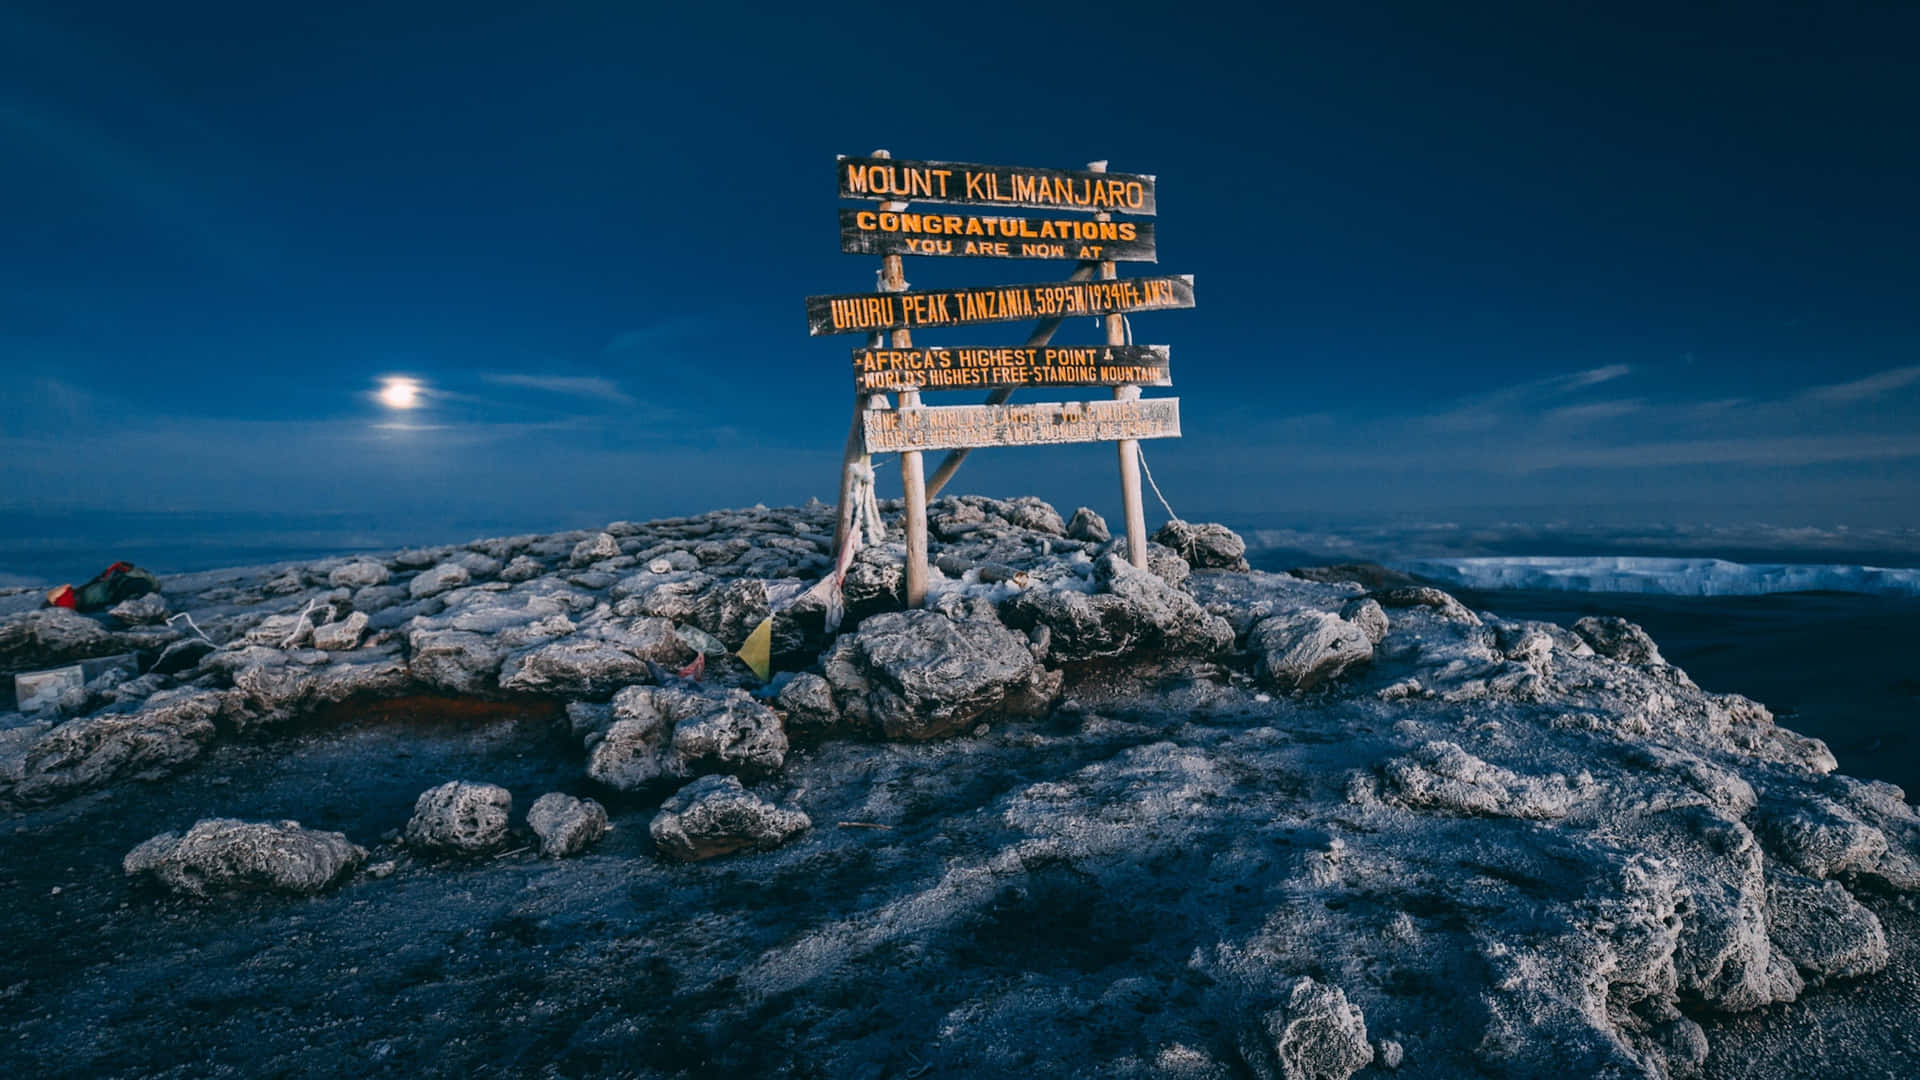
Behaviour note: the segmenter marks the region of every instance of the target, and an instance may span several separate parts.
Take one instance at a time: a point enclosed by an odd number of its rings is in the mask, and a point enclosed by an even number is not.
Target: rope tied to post
[[[849,546],[857,548],[861,543],[860,534],[864,532],[864,544],[876,544],[885,540],[885,527],[878,504],[875,470],[871,462],[854,462],[848,467],[853,479],[852,489],[853,511]]]
[[[1147,463],[1144,450],[1139,450],[1136,456],[1149,486],[1167,513],[1171,522],[1183,522],[1181,518],[1173,509],[1159,488]],[[1179,534],[1182,538],[1182,545],[1184,549],[1181,554],[1191,562],[1194,551],[1194,541],[1191,531],[1182,530]]]

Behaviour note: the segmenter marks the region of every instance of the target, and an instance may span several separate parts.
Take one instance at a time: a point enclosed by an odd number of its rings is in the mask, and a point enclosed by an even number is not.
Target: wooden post
[[[852,497],[854,465],[871,467],[871,459],[864,449],[864,414],[878,402],[884,408],[886,403],[885,394],[873,395],[856,392],[848,436],[843,451],[843,461],[840,479],[834,548],[834,557],[836,566],[853,529],[853,519],[856,512]],[[869,335],[869,346],[877,348],[886,344],[886,335],[879,333]],[[873,158],[889,158],[891,152],[883,149],[874,151]]]
[[[1128,439],[1117,442],[1121,489],[1130,562],[1138,568],[1148,567],[1146,530],[1141,486],[1139,441]],[[1105,316],[1106,343],[1110,345],[1126,345],[1125,316],[1118,314]],[[1113,389],[1113,398],[1118,401],[1137,400],[1143,395],[1139,386],[1120,386]],[[1103,281],[1117,278],[1117,265],[1111,259],[1099,263],[1099,276]],[[1090,162],[1087,167],[1090,172],[1103,173],[1107,170],[1107,161]],[[1093,216],[1096,221],[1111,221],[1111,214],[1103,212]]]
[[[927,500],[923,454],[919,451],[904,451],[899,455],[904,489],[906,546],[905,599],[907,608],[918,608],[924,603],[928,576],[927,562],[928,532],[926,509]],[[855,408],[843,459],[839,514],[836,529],[835,549],[836,561],[851,533],[854,510],[851,496],[853,463],[870,464],[864,441],[864,414],[873,404],[872,397],[878,397],[884,408],[885,396],[856,394]],[[908,289],[900,254],[883,255],[879,288],[880,292],[903,292]],[[903,329],[891,331],[891,347],[911,348],[911,332]],[[918,390],[900,392],[900,408],[918,407],[921,403]],[[907,209],[903,202],[882,203],[882,209],[896,213]],[[887,345],[887,335],[876,333],[870,337],[870,347]],[[871,157],[890,158],[887,150],[876,150]]]
[[[910,610],[924,605],[928,579],[927,556],[928,544],[927,499],[922,451],[908,450],[900,452],[900,460],[905,506],[906,560],[905,573],[905,604]],[[883,256],[881,292],[903,292],[907,289],[901,255]],[[902,409],[921,406],[919,390],[901,390],[898,403]],[[892,331],[891,344],[895,349],[912,347],[911,331],[901,329]],[[906,203],[883,203],[883,209],[898,212],[906,209]]]

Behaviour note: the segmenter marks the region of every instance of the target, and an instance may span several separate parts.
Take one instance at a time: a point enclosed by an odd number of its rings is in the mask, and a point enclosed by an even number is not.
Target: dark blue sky
[[[1920,149],[1912,135],[1920,9],[1591,4],[1220,7],[1196,4],[887,8],[643,4],[108,4],[0,5],[0,511],[356,512],[390,525],[483,520],[536,528],[832,494],[850,395],[845,338],[806,338],[802,297],[871,287],[875,260],[838,253],[830,172],[837,153],[1073,167],[1095,158],[1159,177],[1160,271],[1197,275],[1197,310],[1136,316],[1137,340],[1170,343],[1188,437],[1146,447],[1160,486],[1188,517],[1233,512],[1759,520],[1785,524],[1920,525]],[[956,487],[1113,507],[1112,450],[1097,446],[975,454]],[[1060,279],[1066,264],[923,258],[907,265],[916,286]],[[370,392],[390,374],[422,380],[427,408],[383,411]],[[952,345],[1016,340],[1025,328],[998,326],[924,339]],[[1097,341],[1093,319],[1058,340]]]

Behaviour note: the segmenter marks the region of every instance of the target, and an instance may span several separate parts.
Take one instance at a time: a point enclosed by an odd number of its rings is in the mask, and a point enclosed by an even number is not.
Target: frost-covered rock
[[[1368,663],[1373,657],[1373,643],[1365,629],[1329,612],[1307,611],[1272,617],[1255,624],[1248,637],[1249,649],[1255,654],[1263,681],[1281,690],[1311,690],[1340,677],[1350,669]]]
[[[527,815],[528,825],[536,835],[541,855],[550,858],[562,858],[581,853],[604,836],[610,827],[607,813],[601,804],[591,799],[581,799],[555,792],[543,795],[532,804]]]
[[[1579,793],[1561,775],[1543,777],[1522,776],[1481,759],[1452,742],[1436,741],[1423,744],[1410,755],[1388,762],[1384,770],[1394,798],[1410,807],[1476,815],[1545,819],[1565,816]]]
[[[50,667],[121,651],[122,640],[94,620],[65,608],[51,607],[0,619],[0,670],[16,671]]]
[[[839,723],[839,713],[833,698],[832,685],[822,676],[807,672],[795,674],[778,692],[775,703],[786,715],[786,729],[796,734],[819,734],[833,729]]]
[[[370,560],[358,560],[335,568],[328,573],[328,584],[333,587],[361,588],[384,585],[390,580],[391,572],[385,564]]]
[[[193,688],[181,688],[155,693],[133,711],[109,712],[67,720],[17,748],[8,761],[0,758],[0,796],[18,804],[41,804],[93,790],[123,779],[160,777],[199,756],[216,735],[214,720],[224,707],[222,694]]]
[[[485,853],[499,848],[507,837],[511,798],[507,789],[494,785],[461,781],[452,781],[422,793],[416,801],[414,812],[404,830],[405,841],[417,849],[464,854]]]
[[[1367,597],[1350,600],[1342,606],[1339,612],[1341,618],[1361,629],[1372,645],[1378,646],[1390,630],[1390,622],[1384,610],[1377,601]]]
[[[1342,1080],[1374,1061],[1374,1051],[1367,1038],[1364,1017],[1340,989],[1303,976],[1292,985],[1283,1004],[1262,1014],[1253,1029],[1241,1037],[1242,1058],[1260,1080]]]
[[[627,626],[610,628],[603,636],[575,635],[511,657],[501,666],[499,685],[502,690],[524,693],[557,693],[603,700],[622,687],[651,680],[649,662],[672,670],[690,661],[694,653],[667,619],[641,618]]]
[[[783,764],[788,745],[778,714],[740,689],[714,690],[680,687],[634,686],[621,690],[612,700],[610,725],[602,732],[592,732],[587,772],[592,779],[618,790],[633,791],[664,778],[682,778],[702,772],[725,771],[759,776],[777,771]]]
[[[160,593],[150,592],[120,602],[109,610],[109,616],[122,626],[144,626],[164,623],[170,613],[169,605]]]
[[[1587,616],[1577,621],[1572,629],[1599,655],[1630,664],[1657,665],[1665,663],[1657,647],[1645,630],[1624,618],[1613,616]]]
[[[1032,678],[1037,667],[1024,637],[991,619],[956,621],[935,612],[918,610],[880,614],[867,619],[855,634],[843,634],[822,664],[842,713],[861,726],[884,733],[889,738],[924,739],[959,731],[1000,708]]]
[[[315,628],[312,635],[312,641],[315,648],[328,651],[345,651],[357,648],[368,626],[368,616],[362,612],[354,612],[343,619],[328,623]]]
[[[1226,526],[1213,523],[1194,524],[1175,519],[1169,521],[1153,535],[1152,540],[1178,553],[1195,569],[1220,569],[1245,571],[1250,568],[1245,558],[1246,546],[1244,540]]]
[[[766,583],[756,579],[739,579],[708,590],[694,605],[693,620],[700,629],[714,636],[730,650],[739,650],[750,633],[772,614]]]
[[[174,892],[201,898],[226,892],[265,891],[312,894],[326,890],[356,869],[367,858],[366,850],[350,842],[342,833],[307,830],[294,821],[266,823],[218,818],[199,821],[184,834],[166,832],[141,843],[124,857],[123,870],[130,875],[147,874]]]
[[[1003,515],[1009,523],[1018,527],[1054,536],[1065,535],[1066,525],[1059,513],[1050,505],[1035,497],[1025,496],[1003,501],[1002,508]]]
[[[1816,983],[1835,978],[1850,978],[1883,970],[1891,957],[1885,933],[1879,919],[1836,882],[1815,880],[1787,871],[1769,869],[1766,882],[1768,936],[1776,951],[1793,963],[1808,980]]]
[[[574,546],[569,556],[569,565],[576,567],[584,567],[596,562],[617,557],[621,554],[619,541],[610,534],[601,532],[582,540]]]
[[[1092,543],[1108,543],[1113,537],[1106,522],[1103,517],[1091,509],[1085,506],[1077,508],[1066,527],[1065,534],[1069,538]]]
[[[802,812],[781,809],[745,789],[737,778],[713,774],[695,781],[666,801],[648,828],[661,853],[679,861],[698,861],[743,850],[763,850],[781,845],[812,826],[809,817]]]
[[[443,563],[422,571],[408,585],[409,596],[416,601],[440,595],[448,591],[468,584],[472,575],[466,568],[456,563]]]
[[[1385,608],[1429,608],[1445,619],[1475,625],[1481,622],[1478,616],[1468,609],[1455,597],[1439,589],[1427,586],[1404,586],[1375,592],[1369,595]]]

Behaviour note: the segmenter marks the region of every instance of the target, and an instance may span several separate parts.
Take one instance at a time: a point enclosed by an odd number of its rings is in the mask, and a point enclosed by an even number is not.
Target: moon
[[[420,403],[421,387],[417,381],[407,378],[388,378],[383,381],[378,393],[379,400],[386,407],[397,410],[406,410],[418,407]]]

